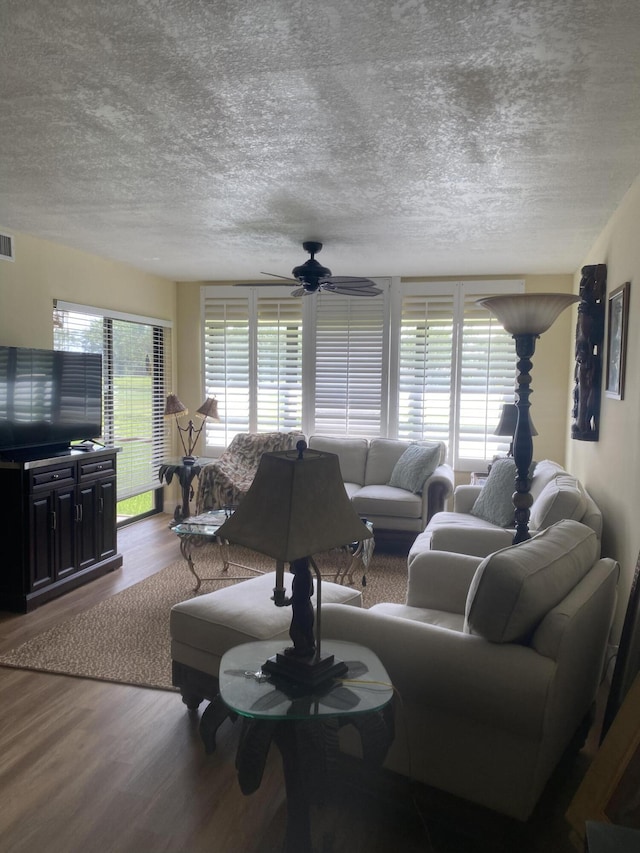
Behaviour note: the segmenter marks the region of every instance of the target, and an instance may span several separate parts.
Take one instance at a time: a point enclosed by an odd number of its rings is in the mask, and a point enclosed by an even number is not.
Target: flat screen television
[[[67,450],[71,441],[98,438],[102,433],[102,356],[98,354],[0,346],[0,456],[5,459],[20,459],[51,455]]]

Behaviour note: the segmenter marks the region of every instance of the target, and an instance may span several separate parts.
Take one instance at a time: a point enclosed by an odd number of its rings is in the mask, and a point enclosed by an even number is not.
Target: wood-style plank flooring
[[[0,667],[0,853],[239,853],[277,853],[281,848],[284,820],[284,790],[278,753],[271,752],[261,789],[246,798],[238,788],[234,765],[238,729],[227,721],[219,731],[217,753],[207,757],[198,738],[198,713],[189,713],[176,693]],[[427,789],[418,789],[383,775],[363,786],[351,764],[345,764],[342,783],[333,792],[331,802],[315,822],[314,853],[413,853],[419,851],[522,853],[569,853],[574,850],[562,815],[591,757],[588,748],[554,776],[533,819],[523,827]],[[123,568],[24,615],[0,613],[0,650],[6,650],[157,571],[180,557],[177,538],[169,530],[166,514],[131,525],[119,531],[119,549],[125,558]]]

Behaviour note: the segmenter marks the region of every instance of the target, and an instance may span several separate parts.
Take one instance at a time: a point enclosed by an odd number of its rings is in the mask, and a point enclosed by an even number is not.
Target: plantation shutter
[[[454,297],[453,292],[439,294],[424,294],[405,295],[402,304],[399,357],[398,400],[398,438],[416,440],[428,439],[449,442],[453,407]]]
[[[250,344],[250,328],[249,299],[244,296],[223,298],[204,295],[204,372],[206,395],[217,398],[221,423],[206,421],[206,446],[226,447],[236,433],[251,431],[250,410],[250,395],[252,371],[252,348]]]
[[[505,439],[492,434],[498,424],[504,402],[513,402],[516,374],[516,362],[515,345],[511,335],[505,332],[498,320],[485,308],[476,304],[476,300],[492,294],[486,292],[480,294],[466,292],[464,298],[462,338],[460,352],[460,382],[457,455],[460,460],[489,460],[504,447]]]
[[[258,432],[302,430],[302,299],[290,298],[257,298],[257,399],[256,404]]]
[[[122,448],[117,455],[117,500],[123,500],[158,488],[158,468],[170,450],[170,431],[166,429],[164,418],[165,399],[171,384],[170,368],[171,338],[170,324],[165,321],[139,317],[58,301],[53,305],[54,349],[100,353],[103,361],[103,442]]]
[[[320,294],[316,297],[314,413],[310,417],[315,433],[325,435],[351,435],[371,438],[386,434],[388,407],[388,324],[386,320],[387,291],[379,296],[366,298]]]

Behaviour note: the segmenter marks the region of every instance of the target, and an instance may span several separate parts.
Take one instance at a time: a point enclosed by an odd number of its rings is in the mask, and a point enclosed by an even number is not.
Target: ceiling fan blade
[[[366,287],[362,286],[351,287],[347,285],[336,285],[328,282],[321,285],[321,289],[331,293],[349,296],[375,296],[381,294],[383,291],[379,288],[371,286]]]
[[[291,295],[295,297],[302,297],[306,295],[310,295],[310,291],[308,291],[303,287],[301,287],[291,292]]]
[[[361,277],[339,276],[331,276],[324,280],[332,284],[341,285],[345,285],[351,287],[366,287],[375,286],[375,282],[370,279]]]
[[[288,276],[283,276],[266,272],[261,272],[262,275],[266,275],[297,284],[299,284],[299,280]]]
[[[268,287],[287,286],[291,287],[295,284],[298,284],[298,282],[294,280],[281,280],[283,281],[269,282],[258,282],[236,283],[232,286],[245,287]]]

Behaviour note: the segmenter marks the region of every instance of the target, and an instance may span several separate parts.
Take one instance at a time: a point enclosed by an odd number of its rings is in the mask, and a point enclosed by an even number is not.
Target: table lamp
[[[508,436],[511,438],[508,456],[513,456],[513,437],[515,434],[517,421],[518,411],[516,404],[512,403],[504,403],[499,422],[493,434],[500,436]],[[529,423],[531,435],[535,437],[538,433],[531,420],[529,412]]]
[[[535,340],[552,325],[563,310],[581,299],[578,295],[555,293],[519,293],[485,298],[476,301],[496,316],[505,330],[514,338],[518,357],[517,370],[516,404],[518,415],[512,446],[516,468],[515,491],[513,496],[516,533],[512,544],[517,544],[530,538],[528,523],[533,500],[530,493],[529,469],[533,458],[532,425],[529,412],[530,407],[531,381],[530,373],[532,366],[531,358],[535,351]]]
[[[189,414],[189,410],[179,399],[176,394],[169,394],[166,399],[164,415],[166,419],[174,416],[184,452],[183,464],[195,463],[194,449],[205,423],[207,416],[214,421],[220,421],[217,408],[217,400],[209,396],[196,412],[196,416],[202,419],[201,426],[197,430],[191,418],[185,428],[180,425],[178,418]],[[187,435],[187,444],[185,442],[183,433]]]
[[[292,619],[289,633],[293,644],[265,662],[262,669],[278,679],[310,689],[346,672],[347,666],[332,655],[323,656],[321,648],[321,576],[312,555],[373,536],[354,509],[344,487],[337,455],[308,449],[305,441],[298,441],[295,451],[263,453],[252,484],[233,515],[219,528],[218,535],[222,538],[273,558],[276,562],[276,585],[272,593],[275,606],[292,606]],[[291,597],[287,597],[284,582],[284,563],[289,563],[293,578]],[[315,616],[310,598],[313,593],[312,568],[315,575],[317,604]]]

